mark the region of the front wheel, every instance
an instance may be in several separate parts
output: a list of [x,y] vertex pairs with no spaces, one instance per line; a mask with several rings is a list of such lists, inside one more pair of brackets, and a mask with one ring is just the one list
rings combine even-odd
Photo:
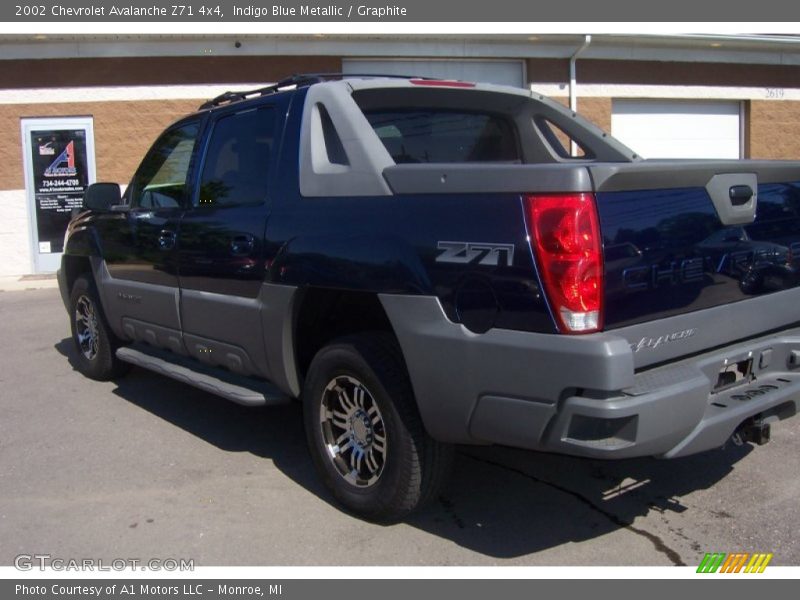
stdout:
[[118,342],[105,319],[94,282],[88,276],[79,276],[73,286],[70,298],[70,316],[72,337],[76,351],[76,367],[81,373],[95,380],[106,381],[126,373],[128,365],[118,360],[115,354]]
[[397,343],[390,335],[375,333],[342,338],[321,349],[311,363],[303,392],[305,428],[311,454],[318,472],[337,500],[354,513],[371,520],[390,521],[399,519],[436,496],[449,474],[453,452],[452,447],[435,441],[425,432]]

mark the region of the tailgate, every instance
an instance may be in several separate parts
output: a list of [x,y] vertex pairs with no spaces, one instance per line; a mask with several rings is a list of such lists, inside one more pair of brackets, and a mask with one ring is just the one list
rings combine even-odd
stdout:
[[[604,246],[605,270],[605,330],[618,330],[639,350],[653,350],[652,346],[673,336],[675,341],[701,332],[703,323],[716,323],[715,331],[704,330],[692,344],[675,344],[673,351],[653,353],[664,360],[699,345],[702,350],[762,332],[764,326],[778,328],[800,320],[799,297],[783,294],[774,297],[774,302],[747,304],[753,300],[797,287],[800,262],[800,163],[771,161],[645,161],[629,164],[591,166]],[[772,312],[763,322],[754,315],[752,328],[740,320],[744,306]],[[720,329],[718,320],[726,314],[740,319]],[[725,306],[733,303],[746,303],[733,310]],[[689,318],[671,319],[685,315]]]

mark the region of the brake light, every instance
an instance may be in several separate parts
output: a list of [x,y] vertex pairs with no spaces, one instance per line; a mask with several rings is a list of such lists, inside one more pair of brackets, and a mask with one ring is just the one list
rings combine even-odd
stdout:
[[423,79],[410,79],[410,83],[414,85],[436,87],[445,87],[468,88],[474,88],[476,83],[467,82],[456,80],[445,80]]
[[566,333],[586,333],[600,330],[602,325],[603,275],[602,244],[598,218],[593,194],[587,193],[568,194],[529,195],[525,197],[529,234],[540,270],[543,285],[560,330]]

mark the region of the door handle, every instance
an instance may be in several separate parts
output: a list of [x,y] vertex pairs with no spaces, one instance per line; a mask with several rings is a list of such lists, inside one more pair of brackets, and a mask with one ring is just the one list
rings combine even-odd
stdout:
[[175,247],[176,241],[176,235],[174,231],[168,230],[162,230],[158,236],[158,245],[160,250],[166,251],[171,250]]
[[255,237],[249,234],[242,234],[232,237],[230,244],[230,249],[232,254],[238,256],[245,256],[251,254],[255,245]]

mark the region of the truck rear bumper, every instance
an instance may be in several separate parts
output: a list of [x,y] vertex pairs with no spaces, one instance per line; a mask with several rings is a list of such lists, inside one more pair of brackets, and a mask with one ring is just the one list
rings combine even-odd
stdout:
[[[602,458],[622,458],[639,456],[680,457],[720,447],[725,444],[738,429],[749,422],[785,419],[797,413],[800,395],[800,362],[795,362],[800,351],[800,329],[727,347],[683,361],[636,374],[633,386],[603,398],[593,398],[585,393],[565,398],[537,444],[539,448],[572,454]],[[721,371],[725,366],[752,361],[752,373],[737,384],[714,391]],[[473,421],[473,428],[481,426]]]
[[[741,425],[753,420],[785,419],[796,414],[800,395],[800,328],[736,343],[685,359],[636,373],[630,343],[613,333],[567,336],[496,330],[478,336],[447,319],[435,297],[380,296],[402,347],[423,420],[432,437],[452,443],[492,443],[599,458],[625,458],[641,456],[680,457],[722,446]],[[733,364],[750,365],[749,373],[734,385],[715,390],[721,369]]]

